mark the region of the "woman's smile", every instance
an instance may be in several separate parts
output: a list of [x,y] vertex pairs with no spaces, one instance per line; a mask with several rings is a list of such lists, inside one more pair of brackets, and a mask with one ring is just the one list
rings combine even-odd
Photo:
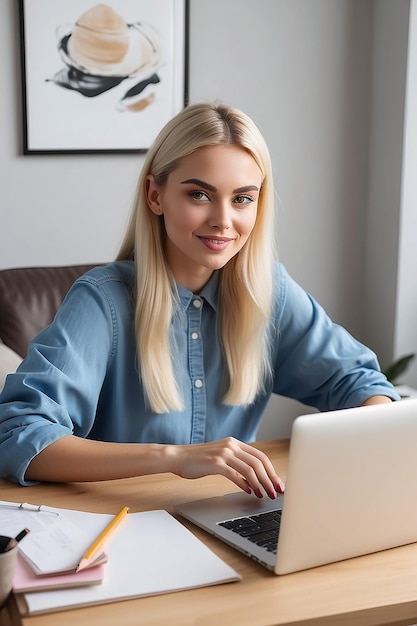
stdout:
[[211,237],[207,236],[197,235],[197,236],[206,247],[211,250],[215,251],[221,251],[225,250],[230,243],[235,240],[231,238]]

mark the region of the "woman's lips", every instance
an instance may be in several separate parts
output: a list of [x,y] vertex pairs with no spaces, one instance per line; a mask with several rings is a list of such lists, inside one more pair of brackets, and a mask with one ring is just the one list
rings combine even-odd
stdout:
[[221,251],[227,248],[230,243],[235,240],[231,238],[211,237],[202,236],[198,236],[201,242],[209,249],[215,251]]

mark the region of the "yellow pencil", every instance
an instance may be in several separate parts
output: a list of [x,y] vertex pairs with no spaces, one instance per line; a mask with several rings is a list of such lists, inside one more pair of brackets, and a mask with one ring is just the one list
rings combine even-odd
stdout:
[[81,558],[76,568],[76,572],[80,571],[86,568],[97,553],[103,546],[109,536],[125,517],[129,511],[129,507],[124,507],[112,520],[102,532],[91,545],[84,554]]

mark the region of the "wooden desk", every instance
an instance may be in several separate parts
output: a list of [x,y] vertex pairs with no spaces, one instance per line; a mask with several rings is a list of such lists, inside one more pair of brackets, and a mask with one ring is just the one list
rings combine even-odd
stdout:
[[[306,626],[331,625],[366,626],[388,624],[405,625],[417,623],[417,544],[285,576],[279,577],[190,524],[185,524],[216,553],[244,577],[241,582],[157,596],[45,615],[19,618],[12,598],[0,616],[1,626],[74,626],[98,626],[133,625],[160,626],[167,623],[173,626],[197,625],[202,626],[232,626],[301,625]],[[81,483],[62,485],[50,484],[24,488],[0,480],[1,499],[13,501],[26,501],[60,507],[114,514],[125,504],[133,511],[164,509],[172,512],[177,501],[226,493],[233,490],[233,485],[221,477],[208,477],[194,481],[187,481],[171,475],[156,476],[99,483]],[[279,474],[285,479],[288,448],[288,441],[277,441],[258,444],[271,458]]]

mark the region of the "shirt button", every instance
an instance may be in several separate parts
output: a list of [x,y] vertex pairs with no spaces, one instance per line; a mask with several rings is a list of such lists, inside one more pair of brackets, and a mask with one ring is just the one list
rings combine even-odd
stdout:
[[193,332],[191,335],[192,339],[194,340],[198,339],[199,336],[197,332]]
[[197,388],[201,388],[203,385],[203,383],[201,379],[196,379],[194,384],[195,384],[196,389]]
[[193,306],[198,309],[199,308],[202,306],[202,302],[200,300],[196,299],[194,300],[193,301]]

